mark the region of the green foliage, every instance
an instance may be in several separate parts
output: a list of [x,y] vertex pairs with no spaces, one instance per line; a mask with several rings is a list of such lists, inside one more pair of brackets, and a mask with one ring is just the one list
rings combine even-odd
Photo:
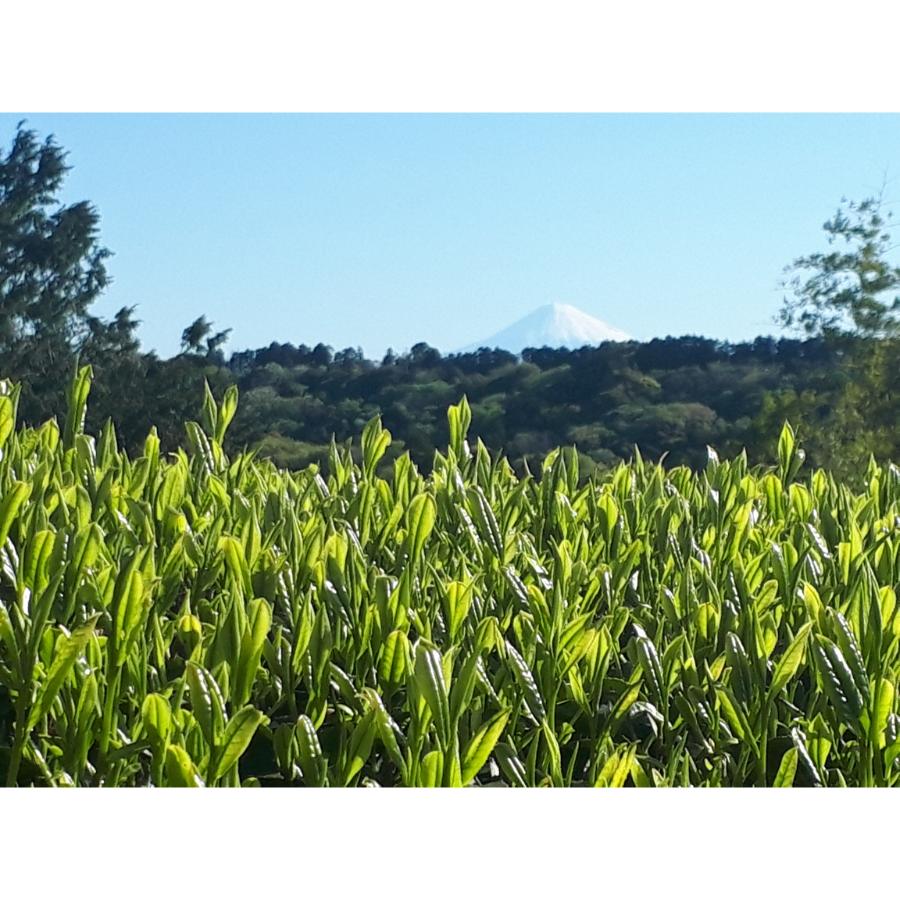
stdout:
[[857,202],[844,202],[834,217],[823,225],[832,249],[799,258],[788,271],[795,273],[789,284],[793,295],[785,298],[780,318],[783,324],[825,341],[841,361],[834,371],[827,373],[831,383],[824,396],[831,398],[817,426],[823,435],[821,456],[824,463],[843,476],[862,469],[870,454],[882,459],[895,456],[898,449],[897,426],[898,369],[896,362],[900,339],[900,268],[889,259],[894,247],[889,213],[883,213],[884,198],[880,195]]
[[[302,468],[312,462],[326,464],[332,435],[342,442],[356,435],[377,415],[394,439],[379,465],[382,475],[404,450],[422,467],[431,465],[435,450],[448,444],[460,454],[443,411],[465,397],[469,405],[471,445],[480,438],[487,446],[504,453],[521,474],[558,445],[576,444],[585,476],[596,467],[604,471],[631,457],[636,445],[644,456],[674,465],[703,466],[709,444],[732,456],[746,447],[753,462],[766,459],[786,417],[799,426],[813,464],[831,463],[835,456],[831,445],[817,434],[817,410],[828,405],[843,381],[841,357],[818,341],[759,339],[751,344],[731,345],[686,336],[624,345],[609,344],[575,351],[527,350],[523,362],[501,351],[449,356],[418,363],[402,355],[380,365],[363,359],[318,366],[309,348],[280,345],[233,355],[223,373],[240,387],[242,403],[230,433],[229,448],[253,447],[286,468]],[[142,439],[142,434],[128,435],[129,447]]]
[[22,381],[25,389],[22,399],[22,414],[34,420],[60,411],[63,389],[81,353],[104,359],[135,349],[133,309],[121,309],[112,322],[104,322],[89,313],[89,308],[109,283],[105,265],[110,252],[98,243],[98,213],[87,201],[64,206],[58,199],[67,169],[65,153],[51,137],[40,143],[36,134],[20,125],[5,155],[0,147],[0,364],[4,375]]
[[70,387],[71,415],[63,434],[52,420],[35,429],[15,426],[15,389],[0,390],[0,497],[0,776],[7,785],[391,785],[434,786],[893,785],[900,782],[900,718],[897,711],[900,641],[896,586],[900,580],[900,471],[870,462],[857,491],[820,469],[809,471],[793,429],[782,428],[772,467],[750,468],[743,456],[723,461],[711,450],[702,472],[634,460],[582,481],[575,454],[553,451],[523,477],[468,436],[469,406],[459,403],[447,415],[448,446],[425,475],[403,454],[381,475],[391,437],[376,419],[365,425],[361,451],[333,445],[325,478],[315,466],[296,473],[222,447],[238,396],[206,393],[202,424],[189,423],[189,450],[163,455],[152,432],[136,457],[121,449],[109,427],[96,439],[81,427],[91,372],[85,367]]
[[884,199],[877,195],[858,202],[844,200],[834,217],[822,226],[833,249],[827,252],[817,252],[797,259],[787,271],[795,273],[789,284],[794,296],[785,298],[780,318],[785,326],[798,329],[810,336],[836,337],[849,334],[867,337],[888,337],[897,336],[900,325],[900,269],[889,261],[888,254],[894,244],[889,230],[891,213],[883,213]]

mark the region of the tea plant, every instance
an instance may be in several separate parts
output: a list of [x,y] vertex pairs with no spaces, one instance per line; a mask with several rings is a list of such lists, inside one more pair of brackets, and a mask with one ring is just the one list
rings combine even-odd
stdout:
[[95,438],[82,432],[92,373],[83,368],[71,384],[66,422],[16,430],[17,388],[4,383],[0,401],[0,770],[5,785],[585,786],[892,785],[900,781],[900,719],[896,713],[900,644],[896,591],[900,575],[900,469],[869,464],[861,494],[819,470],[800,477],[803,458],[789,426],[781,433],[776,467],[750,470],[744,457],[721,462],[712,451],[702,473],[635,460],[582,484],[575,454],[554,450],[536,473],[519,479],[505,460],[467,442],[470,414],[466,400],[448,410],[450,444],[425,475],[405,455],[381,472],[391,435],[374,419],[363,431],[358,463],[348,447],[332,446],[326,477],[315,468],[289,473],[247,452],[229,460],[222,443],[238,402],[233,389],[218,404],[207,389],[201,423],[187,423],[188,451],[164,456],[154,431],[135,460],[120,450],[111,424]]

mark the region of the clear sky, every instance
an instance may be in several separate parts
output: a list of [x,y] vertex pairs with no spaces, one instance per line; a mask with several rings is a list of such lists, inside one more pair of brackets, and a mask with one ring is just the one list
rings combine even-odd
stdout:
[[181,330],[202,312],[219,328],[232,327],[229,351],[283,342],[362,347],[369,357],[424,341],[448,352],[487,336],[545,303],[568,302],[640,338],[691,333],[734,340],[779,333],[772,320],[781,303],[781,269],[795,257],[824,247],[822,226],[844,195],[857,199],[878,190],[887,175],[889,200],[900,194],[900,115],[102,115],[1,113],[0,146],[6,152],[20,117],[42,135],[52,132],[70,155],[65,200],[89,199],[100,210],[102,242],[114,252],[108,267],[115,281],[95,311],[109,315],[122,305],[136,305],[144,348],[177,353]]

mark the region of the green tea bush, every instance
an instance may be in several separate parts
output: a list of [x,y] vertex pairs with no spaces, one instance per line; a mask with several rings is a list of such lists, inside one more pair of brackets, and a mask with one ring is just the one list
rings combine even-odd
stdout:
[[895,595],[900,573],[900,470],[870,463],[861,494],[819,470],[801,477],[802,455],[786,425],[774,468],[750,470],[744,457],[721,462],[712,450],[702,472],[634,461],[583,481],[574,452],[552,451],[535,474],[518,478],[508,463],[465,440],[471,416],[465,400],[448,410],[449,445],[424,475],[402,454],[386,479],[377,473],[392,436],[374,419],[364,428],[358,452],[332,445],[326,477],[314,466],[294,474],[247,453],[228,459],[221,446],[238,401],[232,388],[218,404],[207,390],[201,423],[187,423],[187,451],[164,457],[152,431],[138,459],[124,454],[110,425],[95,438],[82,432],[92,373],[83,368],[71,385],[66,422],[16,430],[17,389],[4,383],[0,396],[0,776],[11,785],[583,786],[893,785],[900,779],[900,720],[896,712],[900,626]]

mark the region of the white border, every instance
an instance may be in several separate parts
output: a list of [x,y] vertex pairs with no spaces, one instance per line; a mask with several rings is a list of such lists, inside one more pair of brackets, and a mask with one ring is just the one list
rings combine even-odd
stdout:
[[896,45],[900,8],[883,0],[791,0],[739,2],[716,0],[645,0],[641,2],[498,0],[435,2],[431,0],[333,0],[327,3],[257,1],[253,3],[159,0],[155,3],[100,0],[46,0],[39,4],[16,3],[2,13],[3,43],[0,59],[0,108],[10,111],[893,111],[900,107],[896,71]]
[[204,897],[274,896],[286,887],[294,897],[324,890],[334,897],[561,897],[625,890],[624,896],[725,897],[811,896],[822,886],[825,896],[856,896],[869,884],[888,896],[895,841],[894,795],[888,790],[671,789],[667,790],[288,790],[12,790],[0,792],[4,887],[27,887],[34,897],[61,891],[69,898],[92,898],[121,890],[139,897],[189,896],[188,889],[200,888]]

